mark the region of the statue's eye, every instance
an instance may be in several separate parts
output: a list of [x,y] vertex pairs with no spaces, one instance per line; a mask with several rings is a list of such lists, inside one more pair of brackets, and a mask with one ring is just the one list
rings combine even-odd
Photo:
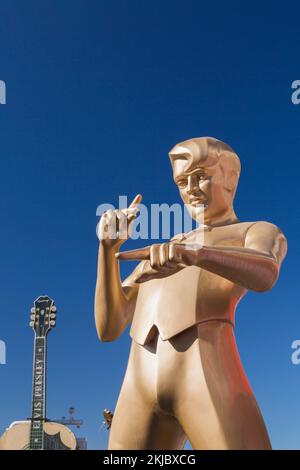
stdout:
[[204,181],[208,179],[209,177],[205,174],[200,174],[199,177],[199,181]]
[[182,188],[187,186],[187,179],[185,178],[181,178],[183,179],[177,180],[177,185]]

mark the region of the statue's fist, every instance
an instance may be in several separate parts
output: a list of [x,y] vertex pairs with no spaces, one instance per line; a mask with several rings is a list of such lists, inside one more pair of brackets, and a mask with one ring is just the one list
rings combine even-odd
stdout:
[[116,253],[115,255],[118,259],[129,260],[147,260],[150,262],[144,264],[134,281],[134,282],[139,283],[153,279],[166,277],[177,272],[186,267],[196,264],[201,256],[202,250],[202,245],[198,244],[189,244],[177,243],[175,240],[167,243],[157,244],[134,250]]

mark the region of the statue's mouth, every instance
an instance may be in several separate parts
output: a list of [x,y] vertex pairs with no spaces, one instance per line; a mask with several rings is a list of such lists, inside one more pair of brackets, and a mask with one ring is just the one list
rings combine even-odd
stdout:
[[196,207],[200,205],[203,205],[205,209],[208,205],[207,200],[203,198],[196,198],[198,199],[194,199],[190,201],[190,205],[194,207]]

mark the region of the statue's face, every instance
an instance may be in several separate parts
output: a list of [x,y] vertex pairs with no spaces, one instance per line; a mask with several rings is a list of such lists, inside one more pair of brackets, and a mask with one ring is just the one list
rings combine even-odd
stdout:
[[[232,206],[233,200],[233,192],[228,189],[226,176],[226,171],[230,172],[230,168],[226,169],[218,163],[210,161],[204,154],[199,156],[199,151],[191,144],[185,142],[184,146],[178,145],[169,154],[177,157],[172,161],[174,180],[179,190],[181,198],[186,205],[192,218],[199,222],[211,223],[226,212]],[[196,207],[201,204],[205,207]],[[193,154],[198,151],[198,156]]]

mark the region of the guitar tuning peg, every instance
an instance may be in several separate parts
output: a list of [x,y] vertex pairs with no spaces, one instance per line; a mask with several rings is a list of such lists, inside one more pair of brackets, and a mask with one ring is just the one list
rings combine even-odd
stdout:
[[32,327],[34,326],[34,321],[30,321],[29,326]]
[[50,316],[51,319],[55,319],[56,318],[56,314],[55,313],[51,313]]
[[56,306],[54,305],[52,305],[51,310],[52,313],[55,313],[57,310]]
[[30,314],[30,319],[33,320],[35,319],[35,315],[33,313],[31,316]]
[[54,327],[56,323],[54,320],[51,320],[50,322],[50,326]]
[[36,311],[35,307],[32,307],[31,310],[30,310],[32,314],[36,313]]

